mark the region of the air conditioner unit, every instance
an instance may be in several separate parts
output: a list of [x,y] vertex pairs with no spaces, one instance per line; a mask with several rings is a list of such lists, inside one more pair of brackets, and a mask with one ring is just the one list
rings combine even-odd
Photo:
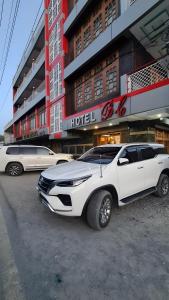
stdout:
[[129,4],[130,6],[137,0],[129,0]]

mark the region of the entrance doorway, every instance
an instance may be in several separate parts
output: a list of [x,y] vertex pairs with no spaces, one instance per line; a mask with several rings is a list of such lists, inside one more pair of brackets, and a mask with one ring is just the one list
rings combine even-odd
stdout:
[[121,141],[121,136],[119,132],[117,133],[107,133],[103,134],[98,137],[98,143],[99,145],[110,144],[119,144]]

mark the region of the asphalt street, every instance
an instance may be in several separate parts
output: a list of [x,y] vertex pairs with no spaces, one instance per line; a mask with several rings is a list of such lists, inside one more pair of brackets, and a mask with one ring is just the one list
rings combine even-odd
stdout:
[[[6,222],[1,226],[0,237],[0,299],[5,300],[12,296],[6,297],[7,292],[10,296],[17,288],[16,299],[39,300],[63,299],[82,300],[108,299],[119,300],[169,300],[169,201],[168,197],[162,200],[154,196],[150,196],[133,203],[120,209],[115,208],[109,226],[101,232],[97,232],[89,228],[81,218],[73,218],[63,217],[53,214],[39,202],[37,192],[35,188],[40,172],[31,172],[15,178],[0,174],[0,206],[2,213],[0,220]],[[15,284],[9,284],[13,280]]]

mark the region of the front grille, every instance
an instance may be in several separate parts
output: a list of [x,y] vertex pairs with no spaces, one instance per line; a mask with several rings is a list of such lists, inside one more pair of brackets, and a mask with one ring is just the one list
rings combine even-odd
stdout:
[[48,191],[51,187],[53,182],[55,181],[53,180],[51,180],[46,178],[41,175],[39,179],[38,185],[41,191],[45,193],[48,193]]

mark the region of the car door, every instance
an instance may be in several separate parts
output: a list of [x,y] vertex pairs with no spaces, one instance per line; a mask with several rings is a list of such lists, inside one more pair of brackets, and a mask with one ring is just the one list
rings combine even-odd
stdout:
[[156,158],[156,154],[154,150],[149,146],[144,145],[139,147],[138,146],[139,152],[140,161],[142,161],[144,165],[145,186],[145,189],[148,189],[156,186],[158,180],[159,174],[160,164],[159,166],[158,161]]
[[38,169],[38,161],[36,147],[26,146],[21,146],[19,150],[19,157],[20,161],[23,165],[26,170],[29,170]]
[[45,169],[51,166],[56,164],[57,160],[55,155],[54,152],[53,152],[49,149],[45,147],[38,147],[37,150],[38,156],[40,159],[40,164],[42,169]]
[[117,171],[119,187],[120,195],[120,199],[123,199],[127,197],[135,194],[144,190],[144,169],[143,162],[139,161],[138,150],[136,146],[130,146],[125,148],[119,157],[120,158],[126,158],[130,161],[129,162],[128,164],[121,165],[117,165]]

